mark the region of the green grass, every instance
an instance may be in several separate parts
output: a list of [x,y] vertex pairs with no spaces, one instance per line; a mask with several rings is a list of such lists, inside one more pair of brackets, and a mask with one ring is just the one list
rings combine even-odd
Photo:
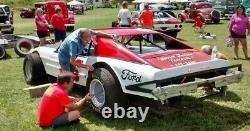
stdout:
[[[213,131],[226,130],[250,130],[250,90],[249,86],[250,80],[250,61],[240,60],[236,61],[232,60],[233,56],[233,49],[225,46],[225,41],[228,34],[227,31],[227,27],[228,21],[222,21],[222,24],[214,25],[208,25],[206,31],[216,34],[217,36],[217,40],[203,40],[199,38],[199,34],[193,32],[191,24],[184,24],[183,30],[179,33],[178,37],[185,40],[193,46],[199,48],[200,46],[205,44],[216,45],[221,52],[225,53],[233,64],[242,63],[245,76],[240,84],[230,85],[227,97],[213,96],[206,99],[200,99],[196,97],[185,97],[184,104],[186,108],[178,112],[170,114],[166,116],[159,116],[152,114],[148,115],[144,123],[138,123],[138,120],[120,119],[104,119],[97,114],[87,105],[82,111],[81,123],[80,124],[58,129],[56,130],[76,130],[92,130],[104,130],[157,130],[161,131],[172,130],[209,130]],[[9,55],[7,60],[0,61],[0,131],[8,131],[15,130],[32,131],[43,130],[36,125],[36,114],[39,98],[30,98],[28,92],[22,90],[29,86],[25,83],[22,71],[23,58],[19,58],[14,52],[12,48],[7,51]],[[90,28],[103,27],[107,27],[111,26],[111,21],[115,19],[117,11],[116,9],[96,9],[92,11],[88,11],[85,16],[76,16],[77,27],[86,27]],[[15,20],[15,25],[16,33],[30,33],[34,28],[34,23],[32,19],[20,19],[16,13]]]

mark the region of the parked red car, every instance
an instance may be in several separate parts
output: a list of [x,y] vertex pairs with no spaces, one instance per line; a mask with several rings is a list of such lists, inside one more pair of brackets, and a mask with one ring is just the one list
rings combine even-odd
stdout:
[[23,18],[34,18],[35,16],[35,12],[36,8],[22,8],[20,11],[20,17]]
[[[62,13],[64,16],[66,20],[66,24],[65,25],[67,30],[71,31],[74,30],[75,22],[74,16],[73,13],[70,13],[65,2],[61,1],[50,1],[46,2],[41,2],[35,3],[33,8],[29,8],[31,9],[25,8],[21,9],[20,17],[21,16],[23,18],[34,18],[35,16],[35,12],[37,8],[41,8],[43,9],[45,14],[45,18],[46,18],[49,23],[53,14],[55,14],[55,7],[60,7],[62,9]],[[50,30],[52,30],[52,26],[48,26],[50,27]]]
[[[62,9],[62,13],[65,19],[66,19],[66,23],[65,25],[67,30],[72,31],[74,30],[75,22],[74,16],[68,9],[66,4],[64,3],[66,2],[60,1],[48,1],[44,6],[45,17],[49,23],[50,24],[50,22],[51,18],[55,13],[55,7],[60,7]],[[51,30],[52,28],[51,24],[49,27]]]
[[212,8],[212,4],[208,2],[195,2],[190,4],[189,8],[187,8],[182,12],[178,15],[179,19],[183,22],[190,21],[194,21],[194,20],[197,16],[201,16],[206,23],[219,23],[220,21],[221,14],[220,11],[216,10]]
[[30,8],[22,8],[20,11],[20,17],[25,18],[34,18],[35,16],[35,12],[37,8],[41,8],[44,9],[44,4],[45,6],[46,2],[38,2],[34,4],[34,7]]

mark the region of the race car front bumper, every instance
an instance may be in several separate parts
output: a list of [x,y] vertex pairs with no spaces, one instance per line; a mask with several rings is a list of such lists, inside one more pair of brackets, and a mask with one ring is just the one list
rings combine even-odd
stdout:
[[202,79],[186,83],[180,84],[175,84],[162,87],[158,87],[153,90],[152,93],[158,100],[163,101],[169,98],[177,96],[187,95],[187,94],[196,92],[198,87],[200,87],[206,85],[214,85],[214,87],[218,88],[226,86],[234,83],[238,83],[241,81],[243,74],[241,71],[231,71],[225,75],[221,75],[219,76],[206,79]]

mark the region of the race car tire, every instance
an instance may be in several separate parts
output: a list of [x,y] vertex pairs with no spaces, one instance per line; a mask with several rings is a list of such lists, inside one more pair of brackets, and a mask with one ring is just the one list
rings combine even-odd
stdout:
[[33,53],[26,55],[25,60],[24,58],[23,69],[24,75],[26,83],[32,85],[44,84],[46,83],[48,79],[44,66],[40,57],[38,53],[34,52],[36,53]]
[[[16,44],[15,45],[14,50],[16,54],[20,57],[24,57],[28,54],[29,54],[31,49],[34,49],[34,42],[33,42],[30,40],[24,38],[19,40],[18,40]],[[24,49],[26,50],[23,50]]]
[[114,105],[114,103],[117,103],[119,107],[126,107],[128,103],[128,99],[126,95],[127,94],[124,94],[118,81],[116,77],[114,77],[113,72],[105,68],[97,68],[92,74],[92,76],[89,87],[89,92],[92,97],[91,103],[92,107],[96,112],[101,113],[103,108],[106,107],[113,109]]
[[0,60],[7,58],[6,57],[6,51],[3,45],[0,45]]

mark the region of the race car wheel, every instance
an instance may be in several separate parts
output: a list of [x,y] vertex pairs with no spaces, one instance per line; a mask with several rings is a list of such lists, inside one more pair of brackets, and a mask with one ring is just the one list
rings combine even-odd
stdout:
[[21,57],[25,57],[28,53],[29,54],[31,49],[34,49],[34,44],[31,40],[25,39],[19,39],[14,48],[16,54]]
[[121,87],[119,83],[109,70],[104,68],[97,68],[92,74],[92,79],[90,82],[89,88],[89,92],[92,97],[91,102],[93,109],[99,113],[101,113],[101,112],[104,107],[108,107],[112,109],[113,109],[114,105],[114,103],[117,103],[119,107],[126,107],[128,103],[128,100],[126,94],[123,93]]
[[0,45],[0,60],[7,58],[6,57],[6,51],[3,45]]
[[25,57],[23,65],[23,70],[26,83],[30,84],[31,85],[45,84],[47,81],[48,80],[47,75],[42,62],[40,57],[38,53],[32,53],[30,54],[29,54]]

